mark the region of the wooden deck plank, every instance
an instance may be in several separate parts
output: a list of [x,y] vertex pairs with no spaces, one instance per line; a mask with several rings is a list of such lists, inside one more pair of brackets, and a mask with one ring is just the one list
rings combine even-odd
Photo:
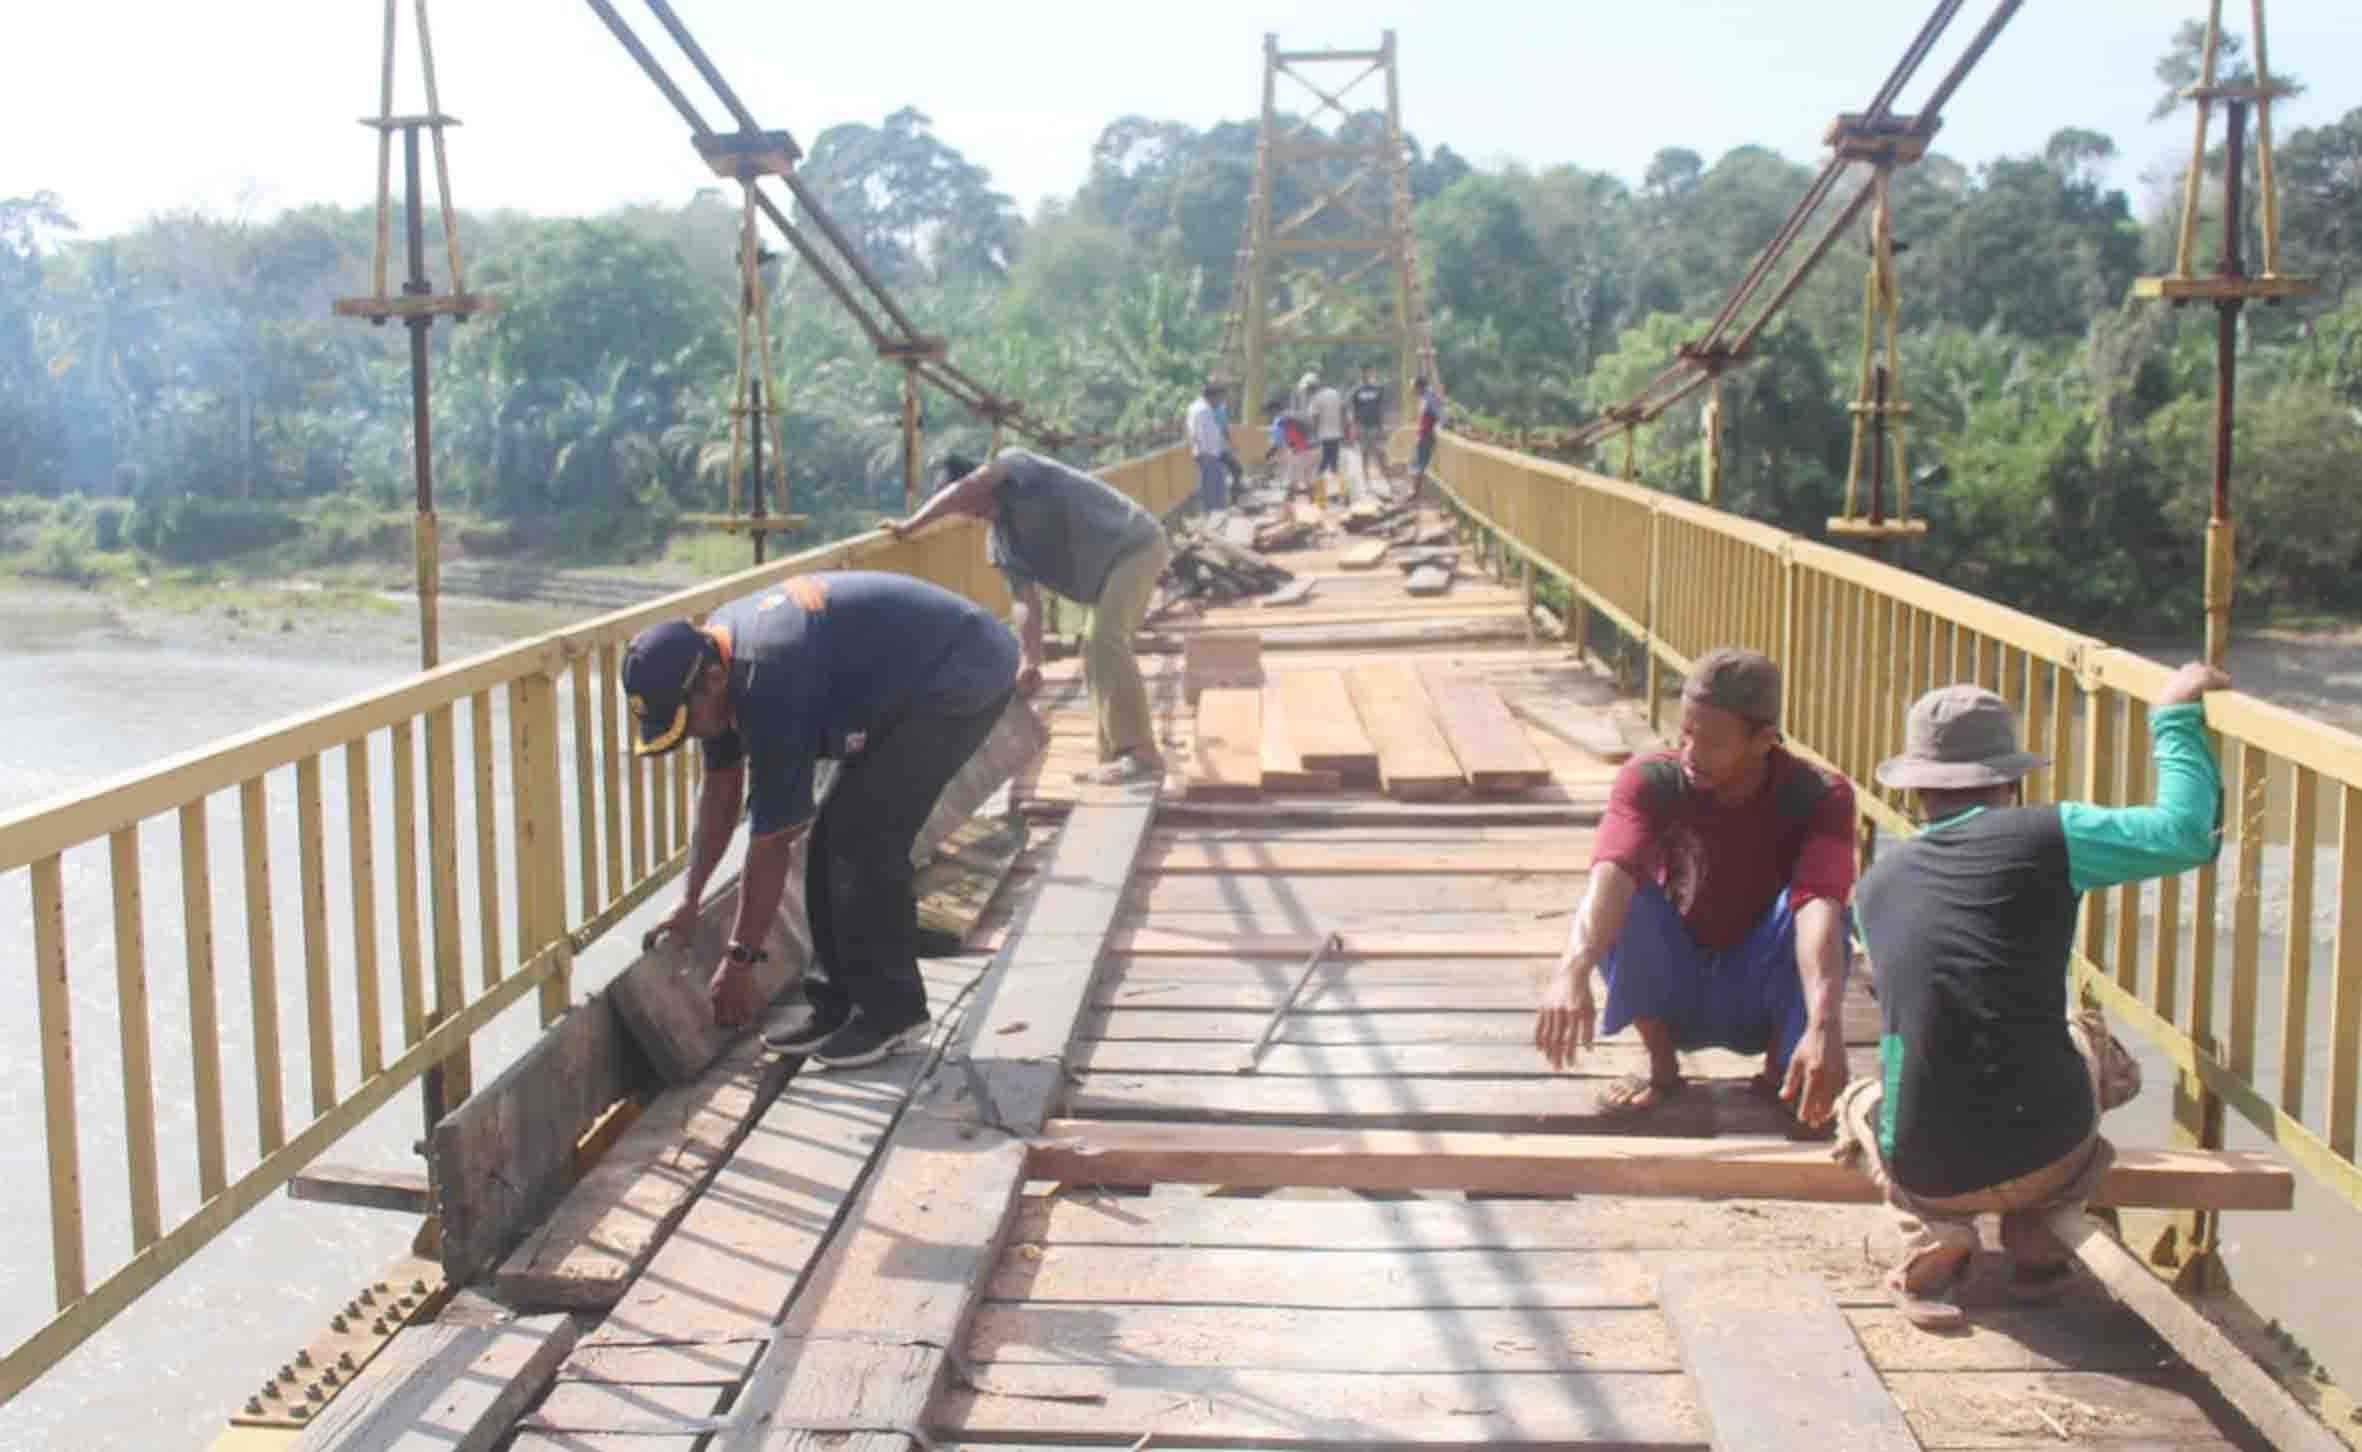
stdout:
[[[1349,932],[1337,959],[1453,957],[1474,958],[1533,958],[1554,955],[1564,947],[1564,931],[1544,928],[1515,933],[1470,934],[1381,931]],[[1111,934],[1108,946],[1113,954],[1128,956],[1220,956],[1303,960],[1322,941],[1323,933],[1223,932],[1168,930],[1142,926],[1125,926]]]
[[[1069,1094],[1069,1111],[1077,1118],[1109,1121],[1093,1130],[1139,1128],[1150,1121],[1182,1132],[1181,1144],[1217,1127],[1315,1128],[1330,1131],[1457,1131],[1561,1137],[1638,1133],[1685,1138],[1780,1133],[1780,1120],[1742,1080],[1693,1084],[1686,1094],[1650,1113],[1644,1125],[1628,1115],[1603,1114],[1598,1106],[1603,1079],[1548,1074],[1537,1061],[1531,1074],[1508,1077],[1302,1077],[1271,1080],[1208,1074],[1091,1074]],[[1091,1178],[1089,1167],[1061,1160],[1061,1178]],[[1584,1187],[1607,1192],[1631,1192],[1613,1177]],[[1103,1181],[1124,1182],[1123,1174],[1095,1176]],[[1147,1179],[1194,1178],[1189,1175],[1150,1175]],[[1233,1183],[1220,1173],[1212,1181]],[[1366,1181],[1357,1188],[1382,1188]]]
[[1196,799],[1255,800],[1262,792],[1262,690],[1258,688],[1210,688],[1201,692],[1197,701],[1192,739],[1183,771],[1185,794]]
[[1427,662],[1418,671],[1441,730],[1474,791],[1524,791],[1549,781],[1549,768],[1495,688],[1467,674]]
[[539,1394],[580,1333],[574,1318],[560,1314],[522,1318],[493,1325],[440,1323],[404,1328],[292,1443],[294,1452],[325,1452],[329,1449],[366,1449],[370,1452],[488,1452],[507,1432],[517,1413]]
[[1345,672],[1345,683],[1365,731],[1377,749],[1380,783],[1391,798],[1408,801],[1444,800],[1460,794],[1466,784],[1465,773],[1435,717],[1426,691],[1411,666],[1391,663],[1356,666]]
[[1262,736],[1259,753],[1260,784],[1265,792],[1293,791],[1334,792],[1342,785],[1342,773],[1332,769],[1314,769],[1306,767],[1293,733],[1288,728],[1283,696],[1273,685],[1267,684],[1262,693]]
[[1822,1206],[1809,1216],[1771,1216],[1760,1203],[1599,1197],[1478,1201],[1453,1198],[1374,1202],[1353,1198],[1260,1198],[1166,1194],[1145,1198],[1068,1192],[1027,1199],[1013,1234],[1019,1242],[1040,1245],[1214,1247],[1312,1252],[1454,1250],[1470,1253],[1566,1250],[1624,1251],[1709,1246],[1721,1251],[1803,1249],[1857,1255],[1865,1233],[1886,1228],[1883,1211],[1875,1207]]
[[1159,1435],[1193,1441],[1231,1438],[1322,1443],[1407,1444],[1556,1443],[1624,1447],[1695,1445],[1701,1433],[1694,1408],[1679,1378],[1663,1375],[1430,1373],[1374,1377],[1351,1374],[1237,1371],[1212,1376],[1198,1368],[992,1365],[974,1368],[994,1392],[954,1388],[946,1397],[936,1422],[945,1437],[973,1436],[999,1440],[1089,1433],[1116,1442]]
[[1660,1281],[1660,1303],[1699,1398],[1715,1452],[1760,1452],[1764,1449],[1842,1448],[1864,1452],[1920,1452],[1919,1443],[1825,1286],[1815,1277],[1793,1274],[1696,1275],[1676,1272]]
[[1277,694],[1302,765],[1307,769],[1337,772],[1346,784],[1375,782],[1378,768],[1378,755],[1354,709],[1340,671],[1274,671],[1268,685]]
[[1534,1311],[1483,1307],[1439,1315],[1423,1310],[1379,1311],[1237,1306],[1108,1307],[993,1303],[981,1310],[967,1347],[970,1364],[1098,1364],[1133,1362],[1163,1366],[1381,1374],[1453,1372],[1674,1372],[1680,1367],[1673,1340],[1660,1317],[1644,1309]]
[[[1033,1165],[1040,1177],[1106,1183],[1150,1183],[1171,1180],[1232,1185],[1326,1185],[1347,1188],[1427,1188],[1546,1193],[1746,1197],[1860,1203],[1878,1198],[1868,1179],[1829,1158],[1825,1145],[1630,1137],[1280,1128],[1228,1125],[1126,1124],[1075,1119],[1047,1125]],[[2252,1152],[2124,1148],[2103,1182],[2093,1204],[2201,1209],[2286,1210],[2293,1200],[2293,1174],[2266,1154]]]
[[786,1080],[786,1064],[750,1037],[737,1044],[696,1083],[661,1094],[608,1153],[502,1263],[495,1280],[504,1296],[523,1306],[582,1309],[609,1307],[652,1256],[706,1183]]
[[2185,1368],[2138,1377],[2105,1372],[1894,1373],[1886,1379],[1923,1446],[1935,1451],[2069,1446],[2126,1449],[2269,1448],[2269,1443],[2251,1437]]
[[[1541,1311],[1654,1307],[1660,1276],[1677,1271],[1729,1272],[1757,1262],[1760,1250],[1678,1249],[1535,1251],[1420,1249],[1345,1251],[1245,1249],[1227,1246],[1047,1246],[1003,1259],[987,1287],[993,1303],[1086,1304],[1121,1307],[1170,1305],[1424,1311],[1445,1315],[1471,1309]],[[1858,1305],[1883,1304],[1882,1267],[1865,1261],[1858,1244],[1789,1251],[1794,1266],[1830,1277],[1842,1301]]]
[[1234,877],[1191,875],[1137,877],[1127,894],[1127,905],[1137,914],[1151,914],[1159,928],[1188,929],[1202,926],[1188,919],[1228,915],[1240,919],[1240,931],[1285,931],[1289,912],[1315,912],[1325,926],[1355,918],[1374,923],[1407,914],[1452,916],[1473,920],[1489,914],[1500,920],[1489,925],[1493,932],[1518,930],[1546,913],[1571,911],[1581,897],[1581,879],[1566,877],[1375,875],[1308,876],[1250,874]]
[[1587,877],[1591,866],[1590,833],[1585,831],[1547,850],[1463,846],[1451,838],[1429,838],[1433,851],[1356,850],[1294,842],[1175,842],[1156,845],[1144,855],[1139,876],[1240,876],[1264,874],[1295,876],[1420,876]]
[[[617,1013],[665,1084],[678,1086],[695,1081],[740,1034],[716,1025],[706,993],[707,975],[728,941],[737,910],[736,881],[701,907],[693,939],[686,943],[666,941],[645,954],[606,988]],[[793,909],[803,879],[800,846],[788,873],[787,910],[776,916],[763,937],[768,957],[752,966],[754,1003],[766,1003],[800,971],[808,953],[800,912]]]

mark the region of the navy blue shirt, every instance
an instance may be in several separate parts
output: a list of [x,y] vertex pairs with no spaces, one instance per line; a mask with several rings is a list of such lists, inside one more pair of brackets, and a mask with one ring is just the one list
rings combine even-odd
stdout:
[[759,837],[801,824],[812,816],[814,766],[819,758],[844,758],[910,713],[968,714],[985,709],[1010,693],[1018,668],[1017,642],[1005,626],[967,599],[910,576],[872,572],[826,572],[799,576],[716,609],[705,624],[727,658],[733,727],[701,743],[708,771],[748,762],[750,830]]

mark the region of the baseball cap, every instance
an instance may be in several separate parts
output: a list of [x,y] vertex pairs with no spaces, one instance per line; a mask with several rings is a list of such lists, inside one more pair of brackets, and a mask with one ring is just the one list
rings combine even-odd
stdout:
[[679,744],[687,726],[687,697],[697,671],[715,655],[706,634],[684,620],[651,626],[635,636],[627,647],[620,672],[635,724],[634,753],[641,755],[664,753]]

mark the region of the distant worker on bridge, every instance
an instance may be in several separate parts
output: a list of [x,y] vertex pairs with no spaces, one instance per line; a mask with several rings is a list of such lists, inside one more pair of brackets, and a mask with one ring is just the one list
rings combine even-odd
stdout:
[[[1009,702],[1019,658],[1011,633],[983,609],[934,585],[895,573],[839,572],[802,575],[718,608],[701,627],[682,621],[649,627],[631,640],[622,665],[639,755],[669,752],[690,738],[701,742],[705,767],[680,904],[647,938],[690,942],[703,892],[744,814],[750,831],[730,945],[708,984],[716,1022],[734,1028],[754,1014],[752,969],[780,902],[796,842],[809,830],[805,890],[816,971],[805,980],[812,1013],[800,1028],[766,1036],[766,1042],[832,1069],[869,1064],[923,1041],[929,1020],[926,990],[917,968],[912,846],[944,787],[984,741]],[[814,767],[822,756],[840,761],[835,783],[815,816]]]
[[1199,479],[1199,508],[1210,515],[1226,506],[1227,500],[1228,471],[1225,464],[1229,448],[1218,403],[1220,386],[1209,382],[1188,408],[1185,418],[1185,433]]
[[1322,502],[1326,503],[1330,480],[1338,474],[1341,466],[1341,453],[1347,430],[1347,416],[1343,398],[1333,385],[1322,383],[1314,391],[1310,407],[1314,430],[1320,449],[1319,471],[1322,482]]
[[2076,802],[2021,806],[2023,778],[2048,758],[2020,750],[2010,706],[1996,693],[1968,684],[1927,692],[1907,713],[1904,751],[1876,768],[1881,785],[1916,792],[1926,829],[1876,861],[1854,902],[1880,1005],[1882,1076],[1852,1085],[1839,1100],[1840,1157],[1860,1156],[1884,1189],[1903,1239],[1901,1260],[1886,1279],[1890,1296],[1914,1325],[1944,1330],[1966,1319],[1950,1296],[1973,1262],[1977,1214],[1998,1211],[2016,1293],[2032,1299],[2058,1291],[2071,1279],[2070,1253],[2044,1225],[2048,1212],[2087,1202],[2114,1157],[2097,1118],[2138,1091],[2139,1070],[2093,1010],[2067,1014],[2068,962],[2083,892],[2178,873],[2212,860],[2220,845],[2220,775],[2206,735],[2202,694],[2231,684],[2221,671],[2195,663],[2173,675],[2149,716],[2157,795],[2152,805],[2111,808]]
[[1423,375],[1414,380],[1414,388],[1419,400],[1416,422],[1416,442],[1413,469],[1415,482],[1423,485],[1436,445],[1436,436],[1446,417],[1444,400],[1439,389],[1431,386],[1429,380]]
[[1365,485],[1375,476],[1381,479],[1389,479],[1383,432],[1385,389],[1377,382],[1375,369],[1365,366],[1361,371],[1360,382],[1349,395],[1353,438],[1358,448]]
[[941,517],[963,514],[991,521],[986,557],[1006,576],[1012,594],[1020,653],[1018,687],[1028,693],[1039,685],[1043,659],[1041,585],[1092,610],[1084,656],[1101,765],[1076,775],[1083,784],[1120,785],[1153,780],[1164,768],[1134,643],[1152,594],[1169,558],[1170,545],[1160,521],[1127,497],[1087,474],[1023,449],[1010,448],[983,467],[960,455],[947,456],[938,469],[939,490],[913,515],[888,527],[903,536]]
[[1663,1105],[1685,1090],[1677,1052],[1712,1047],[1767,1056],[1758,1086],[1791,1104],[1802,1133],[1827,1124],[1845,1073],[1840,1007],[1846,967],[1843,910],[1854,883],[1854,805],[1850,783],[1817,770],[1779,744],[1780,678],[1774,662],[1752,651],[1723,646],[1701,655],[1683,687],[1678,749],[1635,758],[1618,771],[1597,836],[1588,888],[1537,1016],[1535,1043],[1554,1068],[1563,1068],[1593,1042],[1597,1013],[1590,980],[1594,968],[1607,980],[1603,1033],[1635,1027],[1649,1058],[1648,1073],[1625,1077],[1604,1092],[1596,1108],[1604,1116],[1635,1116]]

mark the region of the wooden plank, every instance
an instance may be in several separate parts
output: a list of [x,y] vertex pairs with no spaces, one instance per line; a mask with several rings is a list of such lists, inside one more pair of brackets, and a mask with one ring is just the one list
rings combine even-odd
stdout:
[[911,1053],[851,1072],[800,1074],[766,1110],[561,1374],[571,1376],[590,1349],[678,1338],[723,1339],[765,1334],[846,1212],[847,1204],[912,1081],[926,1068],[928,1056]]
[[1292,733],[1287,728],[1282,696],[1268,683],[1262,691],[1262,722],[1259,755],[1259,783],[1264,791],[1303,791],[1326,792],[1338,790],[1343,778],[1336,770],[1306,768]]
[[589,1309],[613,1306],[638,1270],[651,1258],[721,1162],[725,1161],[786,1079],[788,1060],[768,1054],[752,1037],[734,1048],[695,1084],[665,1091],[645,1110],[610,1151],[523,1240],[501,1265],[495,1281],[503,1298],[521,1306]]
[[[737,914],[738,892],[734,879],[702,903],[691,942],[664,940],[617,976],[604,992],[611,998],[616,1012],[665,1084],[680,1085],[695,1081],[741,1031],[722,1029],[714,1020],[707,994],[708,975],[723,955]],[[804,948],[779,914],[764,935],[769,958],[751,967],[756,1004],[768,1003],[803,966]],[[802,843],[788,869],[790,884],[801,882]]]
[[1263,691],[1258,687],[1208,688],[1197,696],[1193,737],[1184,770],[1184,792],[1198,799],[1253,800],[1261,795],[1262,709]]
[[554,1386],[546,1399],[518,1423],[519,1432],[551,1437],[580,1434],[670,1438],[694,1437],[717,1429],[724,1388],[712,1385],[622,1385],[593,1381],[563,1381]]
[[2283,1452],[2334,1452],[2345,1443],[2321,1425],[2289,1392],[2203,1313],[2181,1297],[2094,1220],[2073,1208],[2052,1213],[2047,1220],[2049,1230],[2066,1244],[2111,1293],[2142,1316],[2199,1373]]
[[1275,608],[1300,604],[1313,593],[1317,582],[1308,577],[1299,577],[1286,585],[1254,599],[1253,604],[1255,608]]
[[1354,666],[1345,672],[1346,686],[1362,725],[1377,750],[1380,780],[1388,795],[1398,800],[1437,800],[1459,795],[1467,778],[1435,718],[1431,705],[1414,669],[1401,663]]
[[[1033,1246],[1002,1261],[988,1291],[994,1303],[1128,1307],[1176,1303],[1230,1308],[1252,1306],[1356,1311],[1411,1310],[1446,1316],[1480,1307],[1529,1312],[1652,1307],[1662,1276],[1682,1271],[1725,1273],[1763,1263],[1764,1247],[1580,1250],[1467,1249],[1448,1242],[1440,1246],[1352,1250],[1242,1247],[1222,1244]],[[1863,1256],[1858,1233],[1853,1243],[1783,1249],[1783,1264],[1825,1276],[1842,1303],[1859,1306],[1885,1303],[1882,1265]],[[1118,1205],[1156,1205],[1153,1197],[1119,1199]]]
[[1544,785],[1551,777],[1547,766],[1496,689],[1465,674],[1427,664],[1418,673],[1432,705],[1434,716],[1472,788],[1479,791],[1521,791]]
[[635,1385],[736,1385],[766,1343],[764,1338],[750,1336],[682,1342],[655,1342],[596,1344],[587,1339],[579,1344],[558,1372],[557,1381],[588,1381]]
[[[1880,1207],[1820,1207],[1808,1215],[1770,1215],[1753,1203],[1602,1198],[1469,1201],[1428,1199],[1376,1202],[1357,1199],[1256,1198],[1162,1194],[1144,1198],[1062,1193],[1027,1199],[1013,1233],[1018,1242],[1038,1246],[1226,1247],[1235,1252],[1262,1250],[1334,1254],[1361,1251],[1537,1252],[1575,1250],[1624,1252],[1706,1247],[1722,1252],[1801,1249],[1858,1255],[1862,1234],[1888,1225]],[[1193,1286],[1170,1293],[1184,1300]]]
[[1093,1074],[1072,1090],[1067,1106],[1078,1117],[1102,1118],[1123,1129],[1147,1121],[1196,1132],[1218,1126],[1321,1127],[1344,1131],[1532,1132],[1559,1136],[1641,1134],[1688,1139],[1738,1133],[1777,1134],[1782,1126],[1768,1104],[1741,1080],[1692,1083],[1685,1094],[1648,1114],[1645,1124],[1628,1115],[1603,1115],[1597,1106],[1604,1079],[1549,1074],[1545,1065],[1535,1062],[1517,1077],[1295,1077],[1268,1081],[1206,1074]]
[[[1605,781],[1569,790],[1562,785],[1553,789],[1566,794],[1555,800],[1546,793],[1521,802],[1406,803],[1386,800],[1368,801],[1267,802],[1258,804],[1189,803],[1185,800],[1165,801],[1159,811],[1174,823],[1210,823],[1228,826],[1267,826],[1294,825],[1466,827],[1493,825],[1596,825],[1608,799]],[[1374,753],[1370,754],[1368,772],[1374,778]]]
[[1761,1449],[1847,1448],[1870,1452],[1919,1452],[1920,1445],[1826,1287],[1815,1277],[1794,1274],[1700,1275],[1679,1272],[1661,1279],[1659,1294],[1664,1317],[1673,1330],[1717,1452],[1757,1452]]
[[288,1182],[288,1198],[424,1215],[432,1209],[427,1174],[422,1171],[357,1167],[314,1162]]
[[[936,1075],[894,1130],[868,1186],[781,1321],[782,1336],[760,1360],[733,1408],[734,1428],[716,1440],[715,1452],[741,1452],[802,1428],[916,1429],[926,1420],[1012,1221],[1026,1174],[1025,1138],[1036,1132],[1066,1087],[1064,1057],[1093,991],[1121,894],[1158,809],[1153,799],[1078,807],[1053,849],[1044,890],[974,1006],[963,1072]],[[849,1438],[846,1452],[900,1452],[906,1439],[890,1430],[868,1430]]]
[[[1482,1190],[1494,1192],[1734,1196],[1857,1203],[1877,1198],[1869,1180],[1831,1159],[1825,1146],[1778,1143],[1714,1143],[1637,1137],[1125,1124],[1067,1120],[1047,1125],[1032,1158],[1037,1177],[1111,1183],[1150,1183],[1173,1180],[1228,1184]],[[2291,1208],[2293,1174],[2263,1153],[2169,1149],[2121,1149],[2093,1204],[2119,1207],[2270,1210]]]
[[[1331,1083],[1357,1078],[1468,1078],[1498,1081],[1546,1074],[1547,1066],[1532,1044],[1529,1022],[1528,1042],[1392,1044],[1312,1044],[1276,1042],[1264,1049],[1257,1072],[1265,1079],[1304,1078]],[[1228,1043],[1100,1040],[1083,1045],[1076,1058],[1077,1068],[1093,1076],[1172,1076],[1225,1074],[1235,1054]],[[1557,1097],[1579,1101],[1602,1075],[1645,1069],[1645,1052],[1636,1044],[1607,1044],[1587,1052],[1577,1073],[1549,1077],[1564,1081]]]
[[1991,1449],[2072,1448],[2172,1449],[2176,1452],[2223,1452],[2266,1445],[2240,1429],[2220,1425],[2214,1412],[2215,1401],[2200,1378],[2178,1369],[2136,1377],[2112,1373],[2068,1372],[1892,1373],[1886,1381],[1923,1445],[1948,1452]]
[[1361,571],[1374,570],[1384,559],[1391,545],[1391,541],[1384,539],[1369,539],[1355,544],[1340,553],[1337,560],[1338,567],[1345,570]]
[[[1520,933],[1468,934],[1396,932],[1348,932],[1339,959],[1400,957],[1529,958],[1554,955],[1564,947],[1564,932],[1545,929]],[[1306,958],[1322,939],[1320,934],[1243,934],[1128,927],[1117,930],[1108,941],[1109,952],[1135,957],[1168,956],[1226,956],[1238,958]]]
[[1501,695],[1506,708],[1514,717],[1546,732],[1569,745],[1609,763],[1620,763],[1632,756],[1632,747],[1604,708],[1560,701],[1545,692],[1511,691]]
[[295,1452],[321,1452],[333,1448],[365,1448],[381,1452],[488,1452],[506,1435],[517,1414],[537,1396],[580,1333],[576,1320],[564,1314],[521,1318],[490,1325],[440,1323],[407,1328],[398,1333],[294,1442]]
[[993,1365],[973,1368],[994,1390],[952,1389],[937,1418],[946,1440],[964,1435],[987,1439],[1154,1436],[1201,1446],[1229,1439],[1384,1446],[1430,1444],[1473,1446],[1494,1443],[1594,1445],[1625,1448],[1696,1445],[1700,1431],[1697,1414],[1676,1377],[1609,1373],[1585,1376],[1572,1388],[1563,1374],[1426,1373],[1386,1376],[1234,1370],[1216,1379],[1199,1369],[1158,1366],[1053,1366]]
[[1176,1305],[1126,1308],[1114,1316],[1101,1307],[1018,1303],[989,1304],[980,1312],[966,1352],[971,1364],[1018,1365],[1123,1362],[1179,1367],[1382,1374],[1464,1372],[1672,1372],[1679,1368],[1673,1340],[1659,1315],[1641,1308],[1530,1310],[1474,1306],[1443,1317],[1426,1310],[1345,1310],[1293,1307]]
[[[1300,877],[1259,873],[1226,878],[1205,873],[1137,879],[1126,895],[1128,914],[1174,930],[1219,929],[1221,919],[1236,920],[1236,931],[1280,931],[1310,921],[1325,926],[1368,928],[1411,927],[1431,932],[1447,927],[1446,916],[1485,930],[1514,929],[1547,916],[1570,914],[1580,896],[1580,880],[1570,876],[1505,878],[1446,875],[1335,875]],[[1435,919],[1427,922],[1405,920],[1407,916]]]
[[1455,571],[1447,564],[1421,564],[1407,573],[1403,586],[1405,593],[1414,597],[1430,597],[1442,595],[1450,590]]
[[1149,848],[1138,870],[1140,877],[1185,875],[1231,877],[1265,874],[1296,876],[1344,876],[1389,875],[1514,877],[1529,876],[1586,877],[1592,863],[1587,834],[1569,834],[1565,845],[1545,849],[1436,846],[1438,850],[1426,852],[1383,851],[1353,852],[1303,842],[1216,842],[1182,841]]
[[1260,639],[1252,633],[1198,633],[1190,634],[1183,643],[1183,693],[1185,701],[1193,705],[1202,691],[1211,687],[1259,687],[1264,681]]
[[647,1069],[620,1026],[610,996],[603,991],[576,1007],[529,1045],[505,1071],[443,1118],[428,1139],[440,1228],[441,1259],[448,1277],[460,1284],[494,1263],[554,1208],[576,1181],[575,1143],[609,1107],[645,1087]]
[[1269,684],[1279,699],[1291,737],[1305,769],[1337,772],[1346,783],[1375,782],[1378,763],[1377,753],[1354,710],[1341,671],[1290,671],[1274,673]]

